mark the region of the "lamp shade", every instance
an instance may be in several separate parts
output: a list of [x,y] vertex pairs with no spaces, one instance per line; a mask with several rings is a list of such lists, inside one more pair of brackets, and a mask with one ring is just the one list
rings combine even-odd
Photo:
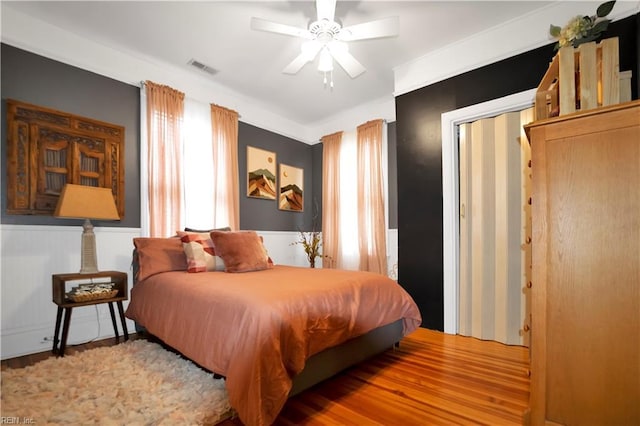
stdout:
[[89,186],[72,184],[66,184],[61,193],[54,215],[55,217],[84,219],[82,239],[81,242],[81,266],[80,273],[98,273],[95,237],[90,219],[105,220],[120,220],[111,189],[107,188]]
[[68,218],[108,220],[120,220],[111,189],[107,188],[89,186],[72,184],[66,184],[61,193],[54,215],[55,217]]

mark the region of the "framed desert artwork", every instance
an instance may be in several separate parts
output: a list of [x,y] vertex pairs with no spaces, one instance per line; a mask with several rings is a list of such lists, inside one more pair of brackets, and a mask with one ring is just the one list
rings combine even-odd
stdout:
[[276,153],[249,146],[247,146],[247,196],[252,197],[271,200],[276,200]]
[[304,173],[303,169],[284,164],[280,164],[279,185],[280,183],[279,194],[279,209],[299,212],[303,212],[303,173]]

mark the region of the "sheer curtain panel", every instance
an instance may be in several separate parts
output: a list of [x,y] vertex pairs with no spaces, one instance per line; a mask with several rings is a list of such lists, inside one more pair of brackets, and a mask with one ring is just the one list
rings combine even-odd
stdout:
[[358,220],[359,270],[374,272],[387,275],[385,202],[384,197],[383,148],[383,120],[373,120],[357,127],[357,204]]
[[334,268],[339,267],[338,260],[340,233],[339,205],[340,203],[340,157],[342,136],[343,132],[339,132],[322,137],[321,141],[323,145],[323,189],[322,200],[323,206],[322,225],[323,253],[326,257],[323,260],[323,267],[328,268]]
[[214,227],[223,227],[228,226],[233,230],[238,230],[240,225],[239,220],[239,199],[238,144],[238,112],[217,105],[211,104],[212,140],[213,144],[214,196]]
[[182,224],[183,206],[182,144],[182,130],[184,111],[184,93],[166,86],[146,81],[144,87],[147,102],[146,107],[147,137],[141,141],[146,144],[147,159],[149,235],[153,237],[164,237],[175,234]]

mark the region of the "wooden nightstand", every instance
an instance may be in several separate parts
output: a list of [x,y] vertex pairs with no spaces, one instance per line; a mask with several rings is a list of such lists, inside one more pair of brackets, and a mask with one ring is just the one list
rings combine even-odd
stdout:
[[[129,337],[125,320],[123,306],[122,302],[128,299],[128,293],[127,274],[122,272],[114,271],[103,271],[95,273],[78,273],[56,274],[52,275],[52,297],[53,301],[57,306],[57,312],[52,352],[60,356],[64,356],[68,334],[72,310],[73,308],[77,307],[107,303],[109,307],[115,335],[117,341],[119,340],[119,336],[113,304],[116,301],[123,330],[125,342]],[[77,281],[80,283],[90,283],[95,279],[99,279],[95,282],[105,282],[104,278],[109,278],[118,292],[114,297],[80,302],[75,302],[69,299],[66,295],[66,282],[71,281]],[[61,322],[63,314],[64,310],[64,321],[61,338],[59,340]]]

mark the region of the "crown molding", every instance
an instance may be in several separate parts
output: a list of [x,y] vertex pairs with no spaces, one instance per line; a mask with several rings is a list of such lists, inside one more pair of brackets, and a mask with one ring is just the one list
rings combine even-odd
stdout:
[[[398,96],[480,67],[517,55],[553,42],[548,33],[550,23],[562,24],[582,11],[596,12],[597,3],[586,1],[577,2],[571,1],[557,1],[547,6],[446,46],[407,63],[394,68],[394,96]],[[618,0],[610,18],[616,20],[636,14],[640,11],[640,1],[630,1]]]
[[[373,118],[381,118],[395,122],[395,102],[394,97],[462,73],[550,43],[548,36],[548,22],[564,22],[586,7],[593,8],[594,2],[558,1],[548,6],[427,54],[394,69],[394,92],[388,96],[337,114],[319,122],[306,125],[300,124],[274,112],[272,105],[266,105],[205,78],[169,64],[159,62],[149,57],[141,57],[86,40],[73,33],[26,15],[10,7],[6,1],[1,3],[2,32],[1,37],[2,42],[33,53],[74,66],[129,84],[137,86],[144,80],[158,81],[182,91],[189,97],[207,103],[215,103],[239,111],[241,121],[308,144],[316,144],[323,135],[352,128]],[[615,20],[640,12],[640,1],[618,0],[611,17]]]
[[240,94],[203,76],[195,74],[181,68],[146,57],[114,49],[85,39],[71,32],[25,14],[14,9],[6,2],[1,2],[1,39],[3,43],[129,84],[139,86],[141,81],[149,80],[160,82],[183,92],[189,97],[203,102],[218,104],[240,112],[240,121],[307,143],[313,142],[308,127],[295,122],[273,112],[273,105],[262,105],[260,102]]

